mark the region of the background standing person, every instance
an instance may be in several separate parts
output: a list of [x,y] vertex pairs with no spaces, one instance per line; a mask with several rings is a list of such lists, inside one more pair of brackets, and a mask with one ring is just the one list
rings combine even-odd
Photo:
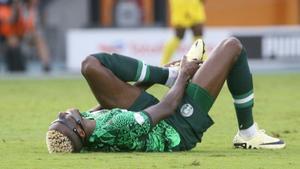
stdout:
[[167,42],[164,48],[163,55],[161,61],[161,65],[167,64],[170,61],[173,54],[180,44],[181,40],[184,38],[185,32],[187,29],[191,29],[193,33],[194,38],[194,42],[197,39],[202,38],[203,32],[203,25],[206,19],[204,5],[204,0],[169,0],[170,9],[171,25],[175,31],[175,35]]
[[26,67],[25,58],[21,50],[21,42],[22,32],[21,27],[22,21],[20,15],[21,8],[20,1],[16,1],[9,0],[5,1],[1,1],[0,6],[0,30],[1,44],[4,56],[5,61],[7,66],[6,67],[8,71],[25,71]]
[[48,48],[40,30],[38,22],[38,0],[30,0],[20,1],[17,0],[13,1],[5,1],[7,2],[0,5],[0,35],[2,39],[4,48],[4,53],[7,66],[7,70],[12,71],[26,71],[26,53],[23,49],[23,45],[27,46],[32,47],[37,50],[37,55],[40,59],[42,63],[42,69],[46,72],[50,71],[50,61]]
[[22,28],[24,33],[24,37],[25,43],[27,43],[31,46],[35,47],[36,51],[37,51],[37,55],[41,61],[43,71],[47,72],[51,70],[50,64],[50,60],[48,48],[46,44],[46,42],[42,34],[39,22],[38,21],[39,12],[38,10],[39,0],[25,0],[22,9],[22,15],[21,15],[23,23],[22,24]]

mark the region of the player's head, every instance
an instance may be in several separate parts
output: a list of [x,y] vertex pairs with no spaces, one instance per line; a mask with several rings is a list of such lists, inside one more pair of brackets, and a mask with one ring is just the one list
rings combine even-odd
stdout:
[[85,136],[86,136],[82,117],[80,116],[79,111],[69,111],[65,112],[60,112],[58,116],[58,119],[53,122],[52,122],[46,135],[46,142],[48,149],[49,153],[58,153],[63,152],[61,153],[74,152],[79,152],[82,148],[85,141]]

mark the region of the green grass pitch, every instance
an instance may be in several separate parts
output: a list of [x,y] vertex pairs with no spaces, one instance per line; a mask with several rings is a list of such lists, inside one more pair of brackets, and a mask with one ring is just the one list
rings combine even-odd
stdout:
[[[137,168],[160,169],[170,168],[174,169],[189,168],[214,169],[287,169],[300,168],[300,128],[300,73],[293,74],[259,74],[254,76],[256,101],[254,111],[254,116],[260,127],[265,129],[269,133],[279,136],[287,142],[286,149],[277,151],[271,150],[245,150],[233,149],[231,141],[237,130],[237,123],[231,98],[226,86],[222,91],[210,113],[216,123],[204,134],[203,142],[190,152],[170,153],[97,153],[69,154],[58,154],[52,155],[48,154],[45,143],[45,133],[50,122],[56,118],[57,112],[74,106],[82,110],[86,110],[97,104],[83,78],[62,79],[58,78],[51,79],[0,79],[0,169],[69,169],[124,168],[133,169]],[[156,96],[162,97],[161,86],[157,86],[150,89]]]

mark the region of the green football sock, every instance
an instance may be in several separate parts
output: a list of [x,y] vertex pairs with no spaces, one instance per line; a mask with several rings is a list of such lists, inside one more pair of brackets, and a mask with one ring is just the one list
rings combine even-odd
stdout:
[[168,68],[164,68],[153,66],[148,65],[139,60],[124,56],[116,54],[98,53],[100,54],[96,54],[92,55],[95,56],[105,67],[109,69],[120,79],[125,82],[135,81],[136,82],[140,82],[144,84],[154,84],[156,83],[165,85],[170,86],[172,86],[175,81],[177,77],[177,70],[170,69]]
[[246,129],[250,127],[254,122],[252,113],[252,109],[254,104],[254,95],[253,90],[252,75],[251,75],[247,59],[247,55],[245,49],[243,49],[237,61],[230,72],[227,80],[227,84],[233,98],[237,117],[239,126],[239,129]]

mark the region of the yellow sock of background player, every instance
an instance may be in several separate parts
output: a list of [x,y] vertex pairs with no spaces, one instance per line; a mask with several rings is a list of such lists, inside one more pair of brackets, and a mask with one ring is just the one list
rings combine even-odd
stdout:
[[173,38],[168,41],[170,42],[167,42],[164,48],[163,52],[163,56],[160,63],[162,65],[164,65],[170,62],[171,58],[175,51],[178,47],[180,43],[181,40],[177,37],[173,37]]

